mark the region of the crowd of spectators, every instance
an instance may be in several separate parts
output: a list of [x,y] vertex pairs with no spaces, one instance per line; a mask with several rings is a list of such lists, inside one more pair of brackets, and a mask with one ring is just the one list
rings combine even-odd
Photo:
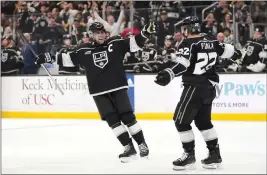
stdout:
[[[42,47],[37,47],[38,53],[46,52],[55,53],[55,51],[63,45],[63,36],[67,34],[71,35],[72,39],[71,41],[73,45],[79,45],[87,37],[86,33],[90,24],[96,21],[103,23],[107,31],[107,38],[116,35],[120,35],[125,38],[130,33],[134,35],[139,33],[145,23],[151,20],[157,21],[159,30],[155,37],[151,40],[153,48],[158,51],[157,56],[162,55],[160,50],[166,48],[166,36],[172,36],[171,43],[171,47],[176,48],[183,39],[183,35],[175,25],[185,17],[193,14],[202,19],[202,10],[207,6],[215,2],[215,1],[194,2],[190,1],[137,1],[133,2],[129,1],[65,1],[16,1],[1,1],[1,46],[4,38],[11,38],[11,44],[20,48],[24,46],[16,36],[16,31],[20,30],[23,33],[28,37],[28,41]],[[238,1],[233,4],[228,1],[220,1],[216,6],[206,11],[201,24],[202,32],[216,36],[221,41],[226,43],[233,44],[241,49],[246,43],[251,36],[250,31],[250,25],[253,23],[267,23],[266,1],[254,1],[250,2],[244,1]],[[234,30],[237,30],[238,36],[238,40],[234,40]],[[235,17],[236,23],[232,23]]]

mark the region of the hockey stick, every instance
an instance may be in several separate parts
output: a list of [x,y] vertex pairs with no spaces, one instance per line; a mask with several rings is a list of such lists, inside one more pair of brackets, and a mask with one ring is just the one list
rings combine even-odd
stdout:
[[[21,32],[17,31],[18,36],[20,37],[26,46],[28,46],[28,47],[34,55],[35,57],[39,59],[38,55],[37,55],[33,49],[29,44],[29,43],[25,37]],[[64,93],[60,87],[57,83],[56,81],[51,74],[47,68],[42,64],[41,65],[42,67],[46,72],[55,85],[58,90],[59,90],[62,95],[64,95]]]
[[148,61],[144,62],[134,63],[124,64],[124,66],[132,66],[139,65],[143,65],[151,63],[162,63],[159,61]]

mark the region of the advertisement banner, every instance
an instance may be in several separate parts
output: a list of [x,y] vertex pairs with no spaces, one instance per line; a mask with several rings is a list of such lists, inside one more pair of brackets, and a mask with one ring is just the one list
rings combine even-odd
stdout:
[[[54,76],[57,82],[64,92],[64,96],[59,92],[49,77],[45,76],[19,76],[17,77],[2,77],[2,110],[4,114],[8,114],[8,117],[21,116],[28,116],[33,117],[36,115],[45,117],[68,118],[94,118],[99,117],[98,111],[93,99],[89,94],[86,78],[85,76]],[[217,92],[217,96],[213,102],[212,107],[212,112],[213,116],[218,116],[218,119],[235,119],[238,117],[239,120],[246,119],[253,119],[257,117],[259,121],[266,118],[266,86],[266,74],[224,74],[220,76],[220,83],[216,88]],[[135,75],[127,74],[127,78],[129,86],[128,91],[131,103],[137,116],[145,119],[171,119],[182,92],[183,88],[182,86],[181,77],[175,78],[169,85],[164,87],[156,84],[154,75]]]
[[216,88],[217,94],[216,98],[213,103],[212,110],[215,113],[266,113],[266,75],[260,74],[236,74],[226,75],[222,74],[224,75],[220,75],[220,83]]
[[2,88],[2,106],[3,110],[8,111],[51,111],[49,112],[57,111],[66,112],[70,111],[75,112],[79,111],[82,112],[97,112],[97,109],[94,103],[93,98],[89,95],[87,83],[85,76],[56,76],[54,77],[56,81],[65,94],[62,96],[50,78],[46,76],[24,76],[22,77],[6,77],[2,78],[3,85]]

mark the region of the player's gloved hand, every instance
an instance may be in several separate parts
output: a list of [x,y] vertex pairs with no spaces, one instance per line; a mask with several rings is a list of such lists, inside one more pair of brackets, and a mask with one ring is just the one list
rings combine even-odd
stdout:
[[35,64],[40,65],[46,63],[53,63],[54,59],[49,53],[42,53],[41,55],[40,53],[36,59]]
[[259,57],[262,58],[266,59],[267,57],[267,51],[262,51],[259,53]]
[[235,60],[240,60],[242,57],[242,52],[239,50],[235,49],[234,55],[233,56]]
[[157,27],[155,22],[150,22],[150,23],[145,25],[142,30],[143,31],[141,31],[144,36],[148,38],[149,38],[153,35],[151,34],[155,34],[157,31],[156,27],[157,29]]
[[155,83],[160,84],[158,85],[164,86],[168,85],[175,76],[173,72],[170,68],[168,68],[158,73],[158,75],[156,77]]

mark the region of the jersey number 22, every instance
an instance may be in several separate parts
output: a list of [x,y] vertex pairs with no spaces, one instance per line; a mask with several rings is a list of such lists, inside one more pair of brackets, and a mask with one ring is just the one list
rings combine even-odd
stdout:
[[198,53],[197,57],[197,61],[195,65],[195,68],[193,74],[195,74],[199,75],[203,74],[208,70],[214,66],[216,62],[217,54],[216,52],[211,52],[209,53]]

